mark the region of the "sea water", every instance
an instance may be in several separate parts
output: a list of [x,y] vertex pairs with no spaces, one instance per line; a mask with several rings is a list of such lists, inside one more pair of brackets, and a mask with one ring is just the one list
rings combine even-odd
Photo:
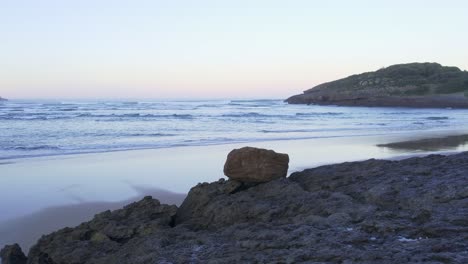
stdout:
[[111,101],[58,100],[54,101],[26,100],[12,100],[0,103],[0,160],[40,156],[117,151],[122,150],[165,148],[179,146],[197,146],[243,142],[253,142],[275,140],[346,137],[404,133],[422,131],[440,131],[448,128],[462,131],[468,129],[468,110],[445,109],[375,108],[302,105],[290,105],[280,100],[175,100],[165,101],[151,100]]

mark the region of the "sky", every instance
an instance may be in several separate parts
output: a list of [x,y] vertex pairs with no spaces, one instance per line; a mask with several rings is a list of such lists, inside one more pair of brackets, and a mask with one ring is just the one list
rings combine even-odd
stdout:
[[301,92],[321,83],[399,63],[418,62],[435,62],[468,70],[468,1],[397,0],[389,1],[374,1],[251,0],[222,1],[192,0],[131,0],[55,0],[0,0],[0,96],[11,98],[200,98],[284,98]]

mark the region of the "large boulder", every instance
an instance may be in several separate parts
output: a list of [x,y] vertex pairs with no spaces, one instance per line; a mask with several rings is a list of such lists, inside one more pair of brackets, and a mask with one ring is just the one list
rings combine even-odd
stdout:
[[1,263],[6,264],[25,264],[27,263],[27,259],[25,255],[18,244],[13,244],[15,245],[10,245],[6,246],[0,251],[0,255]]
[[289,157],[287,154],[277,153],[272,150],[262,149],[250,147],[245,147],[233,150],[228,154],[226,162],[224,166],[224,174],[231,179],[243,182],[258,182],[256,183],[267,182],[279,178],[286,177],[288,169]]
[[[304,190],[299,184],[292,182],[287,178],[281,178],[269,182],[260,184],[256,183],[242,183],[237,181],[220,179],[218,182],[208,183],[201,183],[191,189],[187,197],[177,211],[176,222],[176,226],[182,225],[192,230],[213,229],[222,230],[230,226],[241,224],[256,223],[271,223],[277,221],[281,221],[289,217],[293,217],[314,211],[315,214],[321,214],[324,207],[320,205],[316,194],[310,193]],[[351,209],[351,205],[347,203],[346,210]],[[315,201],[305,203],[296,201]]]

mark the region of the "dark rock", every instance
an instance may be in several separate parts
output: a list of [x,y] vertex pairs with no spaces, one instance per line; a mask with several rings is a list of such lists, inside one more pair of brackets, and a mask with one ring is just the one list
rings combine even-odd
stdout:
[[286,177],[288,169],[289,157],[287,154],[277,153],[272,150],[261,149],[250,147],[246,147],[239,149],[234,149],[228,154],[226,162],[224,166],[224,173],[231,179],[246,182],[267,182],[282,177]]
[[[432,155],[422,158],[414,158],[398,161],[372,160],[323,166],[294,173],[288,178],[280,178],[264,183],[250,183],[222,179],[213,183],[205,183],[194,186],[180,208],[160,204],[149,197],[118,211],[99,214],[91,221],[74,228],[67,228],[43,237],[29,253],[28,264],[63,263],[84,264],[121,263],[298,263],[468,263],[468,187],[468,152],[449,156]],[[430,173],[415,173],[421,168]]]
[[23,252],[18,244],[13,244],[15,245],[9,245],[4,247],[0,252],[1,263],[6,264],[25,264],[27,263],[27,259]]
[[107,211],[96,215],[92,221],[84,223],[75,228],[66,228],[46,236],[42,237],[36,245],[32,247],[28,255],[29,263],[100,263],[116,263],[119,261],[112,261],[112,255],[117,253],[127,244],[132,244],[133,240],[146,236],[149,236],[165,229],[170,229],[173,223],[177,208],[176,206],[161,205],[158,200],[155,200],[150,197],[145,197],[143,200],[129,205],[122,209],[113,212]]
[[186,199],[180,207],[177,213],[176,224],[185,223],[197,228],[211,228],[215,227],[220,228],[231,225],[243,223],[251,221],[268,222],[275,220],[287,218],[287,216],[297,216],[302,210],[304,212],[313,210],[311,204],[307,204],[299,203],[292,207],[290,203],[293,200],[301,201],[314,198],[314,195],[303,190],[298,184],[291,182],[285,178],[266,183],[250,186],[242,184],[239,188],[239,192],[229,193],[225,191],[231,181],[220,183],[204,184],[194,187],[189,193]]
[[411,63],[390,66],[376,71],[354,75],[334,81],[321,84],[285,100],[290,104],[308,104],[354,106],[409,107],[468,108],[468,72],[462,71],[456,67],[448,67],[435,63]]
[[0,102],[4,101],[8,101],[8,99],[0,97]]

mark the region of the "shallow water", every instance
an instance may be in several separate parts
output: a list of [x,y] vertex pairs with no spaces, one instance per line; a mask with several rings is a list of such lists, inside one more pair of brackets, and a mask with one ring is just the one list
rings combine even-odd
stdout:
[[436,131],[448,128],[452,130],[468,130],[468,110],[437,109],[377,108],[324,106],[289,105],[279,100],[219,100],[197,101],[19,101],[14,100],[0,104],[0,160],[24,157],[98,152],[183,146],[222,144],[241,142],[254,142],[272,140],[324,138],[394,134],[421,131]]

